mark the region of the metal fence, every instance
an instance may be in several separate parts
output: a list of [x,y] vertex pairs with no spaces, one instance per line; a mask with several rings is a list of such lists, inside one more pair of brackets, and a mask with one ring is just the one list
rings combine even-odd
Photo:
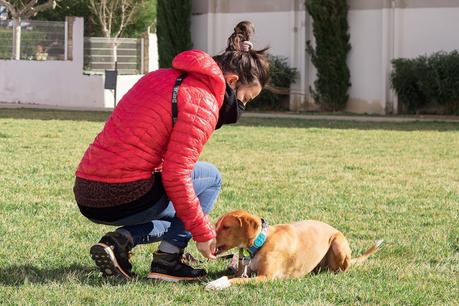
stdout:
[[[20,21],[20,29],[16,29],[14,20],[0,20],[0,59],[15,59],[15,46],[19,45],[19,58],[22,60],[65,60],[66,30],[65,22],[26,20]],[[15,44],[15,33],[19,40],[19,44]]]
[[144,69],[144,57],[143,53],[144,47],[144,38],[118,38],[115,43],[113,39],[97,37],[86,37],[84,47],[84,70],[97,73],[116,68],[115,67],[115,61],[113,49],[116,43],[117,47],[117,67],[120,74],[140,74]]

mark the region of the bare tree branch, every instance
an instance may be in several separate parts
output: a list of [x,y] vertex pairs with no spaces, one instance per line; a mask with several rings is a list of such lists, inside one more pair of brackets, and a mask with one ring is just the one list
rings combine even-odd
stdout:
[[107,37],[117,38],[121,36],[126,27],[132,23],[134,17],[138,11],[144,4],[145,0],[90,0],[90,7],[92,12],[96,15],[102,29],[104,36]]
[[57,4],[56,0],[47,0],[49,1],[45,3],[31,8],[31,10],[33,13],[32,17],[33,16],[34,16],[39,12],[44,11],[49,9],[53,9],[55,8]]
[[54,9],[56,5],[56,0],[48,0],[45,4],[37,5],[39,0],[30,0],[27,2],[19,1],[19,5],[15,6],[10,2],[6,0],[0,0],[0,5],[5,6],[10,13],[13,18],[22,18],[26,19],[36,15],[38,12],[43,11],[49,9]]
[[38,0],[29,0],[29,2],[24,5],[23,3],[22,9],[19,10],[18,14],[20,17],[27,18],[31,16],[27,16],[30,14],[31,10],[38,2]]
[[13,18],[16,18],[17,16],[17,12],[15,8],[12,4],[5,0],[0,0],[0,5],[4,6],[9,12]]
[[110,37],[110,34],[107,28],[107,25],[105,15],[106,0],[102,0],[96,6],[96,0],[90,0],[89,5],[90,3],[90,8],[93,13],[97,18],[101,26],[102,30],[103,33],[105,37]]

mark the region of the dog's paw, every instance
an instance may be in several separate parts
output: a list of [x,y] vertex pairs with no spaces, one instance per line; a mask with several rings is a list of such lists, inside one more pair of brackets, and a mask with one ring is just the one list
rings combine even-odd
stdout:
[[231,284],[227,276],[224,276],[207,284],[205,288],[207,290],[221,290],[227,288],[231,286]]

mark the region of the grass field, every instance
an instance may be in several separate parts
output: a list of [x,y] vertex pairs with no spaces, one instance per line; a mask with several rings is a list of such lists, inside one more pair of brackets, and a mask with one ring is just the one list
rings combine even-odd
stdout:
[[[73,198],[72,189],[75,169],[85,149],[102,127],[108,113],[97,113],[0,109],[0,304],[23,304],[220,305],[330,305],[335,304],[364,305],[459,305],[458,281],[459,277],[459,124],[435,123],[385,124],[311,121],[243,119],[241,124],[222,128],[213,135],[201,158],[218,166],[224,179],[223,190],[212,215],[213,219],[230,209],[244,208],[267,219],[272,224],[289,222],[302,219],[318,219],[333,225],[344,232],[350,241],[354,254],[362,252],[376,239],[385,239],[385,246],[364,265],[352,268],[349,272],[335,275],[323,273],[299,279],[236,287],[220,292],[205,292],[202,283],[175,284],[152,282],[145,279],[156,244],[135,248],[134,265],[139,278],[132,282],[106,281],[99,276],[88,254],[88,249],[110,227],[93,224],[80,215]],[[226,262],[210,262],[204,264],[213,279],[220,276]],[[190,251],[197,254],[193,243]]]

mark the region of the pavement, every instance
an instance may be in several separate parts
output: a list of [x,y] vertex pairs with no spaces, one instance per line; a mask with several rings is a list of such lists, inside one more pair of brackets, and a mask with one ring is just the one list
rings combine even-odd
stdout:
[[442,122],[459,123],[459,116],[448,116],[426,115],[418,115],[408,116],[402,115],[394,116],[390,115],[386,116],[351,115],[334,115],[312,114],[306,114],[285,112],[281,113],[277,112],[245,112],[242,116],[250,118],[263,118],[286,119],[309,120],[322,120],[343,121],[366,122],[381,122],[396,123],[419,122]]
[[[378,122],[397,123],[420,122],[440,122],[459,123],[459,116],[420,115],[389,115],[385,116],[381,115],[359,115],[345,114],[333,115],[316,113],[318,114],[306,114],[290,112],[249,112],[244,112],[243,116],[249,118],[262,118],[285,119],[308,120],[320,120],[343,121],[366,122]],[[0,102],[0,112],[2,108],[12,108],[16,109],[25,108],[46,109],[55,110],[80,111],[104,111],[109,112],[113,110],[109,109],[92,109],[73,107],[66,107],[30,104],[8,103],[4,103]]]

